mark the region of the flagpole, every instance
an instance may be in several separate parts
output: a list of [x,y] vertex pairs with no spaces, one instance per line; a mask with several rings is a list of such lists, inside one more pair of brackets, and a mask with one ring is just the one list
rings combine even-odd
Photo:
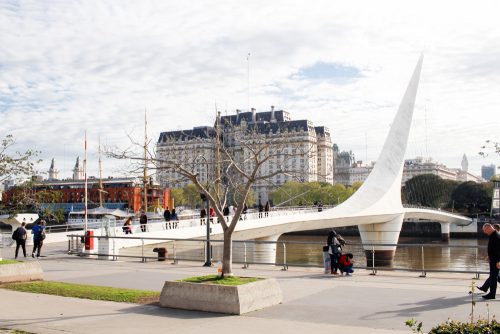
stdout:
[[87,195],[88,190],[87,169],[87,133],[85,129],[85,144],[84,148],[85,148],[84,169],[84,178],[85,182],[84,195],[84,235],[86,236],[87,232],[88,216],[88,210],[87,205],[88,207],[87,199],[88,193]]

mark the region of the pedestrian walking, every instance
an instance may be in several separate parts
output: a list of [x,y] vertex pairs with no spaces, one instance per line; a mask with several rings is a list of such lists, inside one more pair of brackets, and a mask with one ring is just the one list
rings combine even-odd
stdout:
[[258,209],[259,215],[258,213],[258,218],[262,218],[263,214],[264,208],[261,202],[259,201]]
[[39,220],[36,225],[32,228],[33,240],[34,244],[32,252],[32,257],[35,258],[35,251],[36,253],[36,258],[40,257],[41,253],[41,249],[43,245],[43,241],[45,238],[45,221],[43,220]]
[[19,249],[21,246],[23,253],[24,257],[26,257],[26,248],[27,232],[25,228],[26,223],[22,222],[21,226],[16,229],[13,233],[13,238],[16,242],[15,257],[17,260]]
[[265,217],[268,217],[270,209],[270,204],[268,200],[265,205],[264,212],[265,210]]
[[484,292],[490,292],[485,295],[481,297],[488,300],[496,298],[497,282],[500,269],[500,235],[494,228],[491,224],[487,223],[483,225],[483,231],[488,237],[488,245],[487,249],[489,268],[489,276],[487,280],[478,289]]

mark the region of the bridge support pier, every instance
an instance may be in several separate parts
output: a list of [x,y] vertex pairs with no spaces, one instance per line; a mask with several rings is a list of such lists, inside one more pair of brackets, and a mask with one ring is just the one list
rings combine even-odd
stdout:
[[363,244],[373,244],[364,246],[367,263],[367,266],[372,266],[374,260],[375,266],[384,266],[392,264],[396,249],[396,246],[383,246],[388,244],[395,245],[397,244],[403,221],[404,214],[402,214],[390,221],[383,223],[360,225],[358,226]]
[[441,228],[441,240],[444,242],[448,242],[450,238],[450,223],[448,222],[440,222]]
[[256,262],[275,265],[276,261],[276,255],[277,245],[276,243],[280,235],[271,235],[273,236],[264,237],[256,239],[254,258],[255,258]]

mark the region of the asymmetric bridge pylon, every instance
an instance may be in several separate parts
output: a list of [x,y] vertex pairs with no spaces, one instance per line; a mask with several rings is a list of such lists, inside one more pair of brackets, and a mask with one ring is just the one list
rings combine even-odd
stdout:
[[239,224],[236,229],[234,239],[256,239],[276,241],[281,234],[288,232],[319,229],[331,227],[358,225],[363,243],[376,245],[365,248],[370,253],[369,262],[372,258],[373,249],[376,264],[384,264],[392,260],[395,252],[396,246],[387,246],[383,244],[397,244],[404,218],[416,217],[432,219],[441,222],[443,233],[448,232],[450,223],[468,223],[470,219],[459,215],[429,210],[403,208],[401,200],[401,183],[404,164],[404,160],[423,60],[422,54],[416,66],[375,166],[367,179],[354,195],[338,206],[321,212],[270,218],[255,220],[250,224]]

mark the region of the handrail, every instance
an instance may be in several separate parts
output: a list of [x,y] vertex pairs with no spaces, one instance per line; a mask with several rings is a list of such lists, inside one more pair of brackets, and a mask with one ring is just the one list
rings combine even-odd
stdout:
[[[396,246],[400,248],[413,247],[421,254],[421,268],[415,268],[416,261],[412,267],[389,267],[376,265],[373,257],[371,266],[364,266],[356,265],[355,268],[371,270],[374,275],[380,270],[421,272],[420,277],[425,277],[428,272],[471,273],[477,276],[488,273],[485,268],[481,268],[478,262],[478,250],[484,251],[487,247],[483,245],[454,245],[427,243],[383,244],[363,243],[346,243],[347,247],[362,246],[366,249],[371,249],[374,257],[374,246]],[[292,260],[289,255],[294,253],[293,246],[310,245],[320,254],[319,250],[325,244],[321,242],[285,241],[233,240],[233,263],[242,264],[244,268],[248,268],[250,264],[267,264],[282,266],[284,271],[291,267],[321,267],[321,262],[299,262]],[[148,247],[157,247],[159,243],[168,250],[168,258],[175,263],[179,261],[204,261],[203,247],[206,247],[207,240],[201,239],[160,238],[133,236],[91,236],[94,238],[108,240],[132,239],[141,240],[141,246],[123,249],[119,254],[100,254],[96,252],[89,254],[96,256],[109,256],[109,258],[137,258],[144,262],[157,258],[153,254],[152,249],[147,249],[146,241],[156,241]],[[467,249],[476,250],[471,255],[469,263],[465,264],[463,268],[428,267],[424,248],[444,248]],[[268,256],[257,248],[262,244],[274,244],[276,249],[282,250],[282,254],[271,263],[267,260]],[[75,247],[82,236],[78,234],[70,234],[68,245],[68,254],[81,254],[81,248]],[[223,240],[211,240],[212,246],[222,248]],[[221,259],[221,251],[213,257]],[[134,254],[132,249],[139,249],[139,253]],[[262,255],[266,259],[258,259]]]

